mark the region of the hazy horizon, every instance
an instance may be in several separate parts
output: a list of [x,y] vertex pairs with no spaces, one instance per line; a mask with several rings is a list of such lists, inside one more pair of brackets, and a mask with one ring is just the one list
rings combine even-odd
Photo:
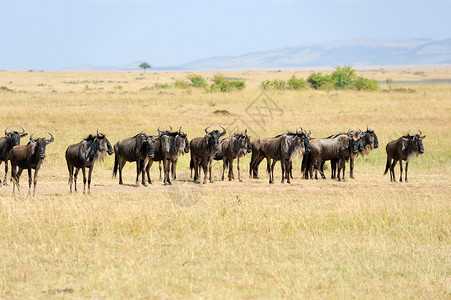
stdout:
[[140,60],[146,61],[154,67],[175,66],[206,57],[231,56],[310,43],[361,38],[394,40],[417,39],[443,40],[451,37],[451,19],[447,16],[451,10],[451,0],[415,1],[385,1],[371,2],[363,0],[322,0],[310,3],[293,0],[272,0],[239,2],[235,0],[210,2],[206,1],[185,2],[181,1],[135,0],[81,0],[76,2],[51,0],[36,1],[28,0],[0,2],[0,29],[2,40],[0,51],[0,70],[55,70],[78,65],[123,65]]

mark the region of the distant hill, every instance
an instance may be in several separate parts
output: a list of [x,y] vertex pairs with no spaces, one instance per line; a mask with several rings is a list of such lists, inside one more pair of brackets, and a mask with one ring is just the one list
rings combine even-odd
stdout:
[[250,53],[238,56],[222,57],[214,57],[196,60],[179,66],[188,69],[245,69],[268,68],[307,67],[332,66],[350,64],[354,66],[377,65],[415,65],[438,64],[451,64],[451,39],[436,41],[424,39],[386,41],[388,40],[356,39],[355,40],[339,41],[307,44],[284,48]]
[[[159,67],[153,65],[151,70],[219,70],[304,67],[324,67],[348,64],[356,66],[424,65],[451,64],[451,38],[439,41],[428,39],[394,40],[359,39],[306,44],[283,48],[249,53],[238,56],[212,57],[200,59],[177,66]],[[140,70],[139,65],[142,61],[136,61],[123,66],[101,66],[83,65],[64,69],[67,70],[78,71],[91,70],[112,70],[125,71]]]

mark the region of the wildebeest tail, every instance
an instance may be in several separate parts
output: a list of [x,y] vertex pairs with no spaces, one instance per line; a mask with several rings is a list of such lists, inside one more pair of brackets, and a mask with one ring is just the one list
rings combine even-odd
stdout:
[[387,157],[386,167],[383,175],[387,175],[386,174],[388,171],[390,167],[390,159]]
[[190,169],[191,173],[190,178],[194,177],[193,176],[194,162],[192,158],[192,157],[191,155],[190,162]]
[[114,168],[113,171],[113,178],[115,178],[117,174],[118,166],[119,165],[116,153],[115,154]]

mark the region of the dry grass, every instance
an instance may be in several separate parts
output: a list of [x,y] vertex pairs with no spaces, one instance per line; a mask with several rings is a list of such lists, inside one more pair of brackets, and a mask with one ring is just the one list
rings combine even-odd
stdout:
[[[294,73],[299,77],[307,77],[309,72],[256,72],[226,73],[228,77],[245,78],[247,87],[244,91],[228,93],[208,93],[201,89],[154,89],[155,83],[163,84],[186,78],[187,73],[100,73],[0,72],[0,86],[1,112],[0,127],[22,125],[29,131],[42,135],[49,131],[55,134],[55,142],[47,147],[47,157],[40,174],[35,198],[26,197],[26,173],[22,178],[22,194],[14,198],[10,187],[0,187],[0,297],[13,299],[34,298],[264,298],[272,297],[337,298],[449,298],[451,294],[450,198],[451,166],[451,84],[418,84],[396,86],[412,89],[416,92],[398,91],[361,92],[347,91],[270,91],[266,94],[276,104],[274,112],[252,117],[245,111],[261,93],[257,85],[265,79],[288,79]],[[280,170],[276,174],[276,184],[270,186],[261,166],[262,179],[252,180],[247,177],[249,156],[241,162],[243,182],[219,182],[221,165],[215,164],[215,184],[199,185],[189,182],[188,155],[179,162],[179,178],[172,187],[164,187],[158,180],[158,167],[151,170],[154,183],[151,187],[120,186],[111,177],[113,158],[109,157],[94,170],[92,196],[68,195],[67,172],[63,155],[67,146],[99,128],[113,142],[143,130],[154,134],[157,127],[182,126],[190,139],[201,135],[208,124],[233,124],[250,128],[253,136],[270,136],[301,126],[319,137],[368,124],[377,132],[381,147],[369,155],[356,161],[356,179],[342,184],[329,179],[324,181],[302,181],[299,177],[299,162],[295,163],[295,178],[292,185],[279,184]],[[424,144],[426,153],[414,159],[409,167],[409,183],[389,183],[389,178],[382,176],[385,163],[385,143],[417,127],[427,134]],[[362,71],[365,77],[409,82],[430,79],[450,79],[449,70]],[[127,164],[124,170],[124,183],[134,183],[134,165]],[[265,105],[258,101],[247,110],[252,113]],[[217,110],[228,110],[230,115],[213,114]],[[213,73],[202,73],[205,78],[213,78]]]

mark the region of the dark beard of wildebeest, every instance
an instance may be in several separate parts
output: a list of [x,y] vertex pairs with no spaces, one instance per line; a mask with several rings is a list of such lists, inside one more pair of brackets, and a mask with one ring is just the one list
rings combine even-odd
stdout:
[[119,171],[119,184],[123,185],[122,174],[122,169],[126,162],[136,162],[136,167],[137,173],[135,186],[139,186],[139,176],[142,172],[142,186],[148,186],[145,182],[145,170],[144,166],[148,158],[154,158],[154,137],[141,132],[133,137],[127,138],[119,141],[114,145],[115,159],[114,167],[113,172],[113,177],[116,177],[118,169]]
[[[354,160],[360,155],[364,156],[369,154],[373,149],[379,148],[378,139],[376,134],[367,124],[367,130],[364,132],[362,132],[362,136],[359,147],[359,152],[355,156],[351,156],[349,160],[350,160],[350,178],[354,179],[353,171],[354,169]],[[331,160],[331,179],[336,179],[336,168],[337,160]],[[323,171],[324,162],[320,169]],[[330,137],[334,137],[338,135],[334,135]]]
[[[182,132],[180,126],[179,131],[172,132],[170,131],[160,131],[158,128],[159,136],[155,142],[155,153],[154,158],[150,159],[146,167],[146,170],[149,183],[151,183],[150,176],[150,167],[154,161],[163,161],[164,173],[164,184],[168,185],[172,184],[170,178],[170,170],[172,173],[174,181],[176,178],[176,166],[179,155],[183,155],[189,152],[189,144],[186,133]],[[160,169],[160,179],[161,177],[161,167]],[[170,169],[172,163],[172,168]]]
[[360,136],[357,132],[349,132],[347,134],[338,136],[331,138],[319,139],[315,139],[310,142],[311,148],[311,152],[304,157],[302,164],[302,172],[305,179],[309,178],[313,179],[313,169],[316,165],[315,175],[315,179],[317,179],[317,170],[320,169],[321,176],[325,180],[325,176],[320,167],[324,160],[338,160],[338,173],[337,180],[341,181],[340,173],[343,169],[343,182],[345,178],[344,174],[345,170],[345,161],[350,157],[354,155],[358,152]]
[[[72,191],[72,185],[74,180],[75,188],[75,192],[77,192],[77,176],[81,167],[82,171],[84,188],[82,193],[86,193],[86,181],[88,182],[88,194],[90,191],[91,177],[95,162],[99,160],[103,160],[105,153],[112,156],[113,152],[112,146],[105,135],[97,131],[97,135],[90,135],[79,143],[68,146],[65,154],[69,175],[70,194]],[[88,179],[86,180],[86,175],[85,168],[89,168],[88,175]],[[75,169],[75,175],[74,172],[74,167]]]
[[227,167],[229,168],[228,173],[228,177],[229,181],[234,179],[233,168],[233,163],[234,159],[237,159],[237,163],[238,181],[242,182],[240,175],[240,158],[251,152],[252,148],[250,140],[250,136],[247,135],[247,128],[241,133],[234,133],[234,135],[221,140],[219,143],[218,150],[214,158],[216,160],[223,160],[223,165],[222,180],[224,180],[224,174]]
[[207,180],[207,168],[209,172],[209,179],[210,183],[214,183],[212,176],[212,161],[215,155],[218,150],[219,140],[220,137],[226,134],[226,130],[224,127],[220,126],[222,129],[222,133],[217,130],[207,131],[212,126],[208,126],[205,130],[206,134],[204,137],[197,137],[191,140],[190,145],[191,157],[190,162],[191,178],[192,176],[192,171],[194,168],[194,182],[197,182],[200,176],[200,167],[202,167],[204,174],[204,178],[203,183],[206,184]]
[[[4,175],[3,185],[7,185],[8,162],[8,154],[13,147],[19,145],[20,145],[20,138],[21,138],[27,135],[29,133],[25,133],[25,131],[23,127],[22,128],[22,132],[14,131],[8,131],[8,126],[5,130],[5,137],[1,137],[0,140],[0,164],[5,161],[5,177]],[[1,180],[0,182],[0,187],[1,185]]]
[[[53,134],[49,133],[50,139],[41,138],[33,139],[33,133],[30,137],[30,142],[26,145],[19,145],[12,148],[8,155],[8,157],[11,163],[11,177],[13,181],[13,193],[15,193],[15,188],[16,184],[19,192],[20,192],[20,186],[19,181],[21,174],[24,169],[28,170],[29,185],[29,189],[28,194],[30,194],[32,179],[32,169],[35,169],[33,180],[34,187],[33,190],[33,195],[35,195],[37,180],[37,176],[41,166],[45,157],[45,152],[47,144],[52,143],[54,140]],[[15,170],[18,166],[18,171]]]
[[262,157],[267,159],[267,170],[269,177],[269,184],[274,183],[274,167],[277,161],[281,161],[282,173],[282,184],[286,178],[288,183],[290,183],[290,177],[288,172],[293,158],[297,156],[303,156],[309,148],[309,142],[306,149],[306,145],[305,140],[309,141],[307,135],[302,129],[300,133],[296,128],[296,133],[283,134],[274,138],[262,138],[258,139],[252,143],[252,157],[250,167],[250,174],[252,174],[252,170],[255,169],[255,165],[262,160]]
[[424,149],[422,141],[427,135],[421,136],[422,133],[419,129],[419,134],[411,135],[409,131],[406,136],[403,136],[396,140],[390,141],[386,146],[387,160],[384,175],[390,170],[390,179],[392,182],[396,182],[395,174],[394,169],[398,160],[400,164],[400,182],[402,182],[402,160],[406,161],[405,177],[405,181],[408,181],[407,175],[408,169],[408,165],[412,157],[417,156],[424,153]]
[[[258,179],[259,178],[258,174],[258,170],[260,162],[266,157],[260,152],[260,148],[265,142],[268,138],[264,139],[258,139],[252,143],[252,155],[250,164],[249,173],[250,177]],[[299,137],[303,139],[304,143],[304,147],[305,151],[304,151],[303,155],[310,152],[310,144],[309,142],[311,138],[310,137],[311,132],[307,133],[308,132],[301,128],[301,131],[296,133],[289,132],[284,134],[277,135],[273,138],[278,138],[284,135],[293,136],[299,135]],[[292,179],[292,162],[290,161],[287,168],[287,175]]]

